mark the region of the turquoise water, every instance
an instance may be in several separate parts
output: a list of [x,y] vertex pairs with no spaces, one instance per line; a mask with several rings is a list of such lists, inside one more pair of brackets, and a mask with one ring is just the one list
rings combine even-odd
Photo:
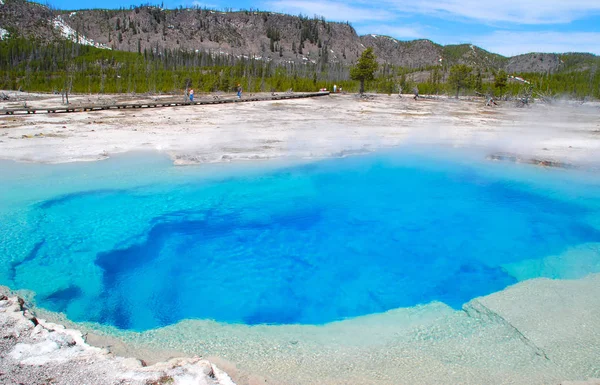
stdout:
[[0,163],[4,184],[0,197],[0,284],[35,291],[37,306],[64,313],[72,320],[98,322],[124,329],[147,330],[191,318],[250,324],[317,324],[439,300],[457,309],[472,298],[498,291],[518,281],[504,266],[560,254],[580,244],[599,242],[600,178],[576,172],[497,163],[479,164],[466,159],[409,154],[380,154],[291,165],[254,164],[175,167],[165,158],[154,155],[132,155],[101,162],[48,165]]

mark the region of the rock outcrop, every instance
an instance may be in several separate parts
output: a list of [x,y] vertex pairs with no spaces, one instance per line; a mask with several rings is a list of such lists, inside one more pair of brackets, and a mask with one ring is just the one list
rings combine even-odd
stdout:
[[235,385],[227,374],[206,360],[199,358],[178,358],[148,366],[138,359],[115,356],[106,350],[88,345],[85,341],[81,332],[39,319],[27,309],[23,300],[16,296],[0,294],[0,384],[83,384],[106,385],[120,384],[141,385],[178,384],[213,385]]

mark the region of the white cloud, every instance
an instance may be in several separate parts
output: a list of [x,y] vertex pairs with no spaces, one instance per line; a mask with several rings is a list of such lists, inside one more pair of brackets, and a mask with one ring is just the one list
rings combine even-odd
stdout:
[[207,3],[195,0],[191,2],[191,4],[192,6],[200,8],[215,9],[219,9],[222,7],[216,4],[208,3]]
[[278,0],[264,2],[264,6],[267,10],[290,14],[303,14],[311,17],[315,15],[322,16],[329,20],[338,21],[360,22],[392,19],[396,16],[387,11],[376,9],[372,7],[365,7],[357,3],[353,5],[347,5],[348,3],[333,1],[295,0],[296,1]]
[[407,14],[417,14],[448,18],[470,19],[482,22],[493,23],[505,22],[517,24],[545,24],[568,23],[579,18],[596,14],[600,14],[600,1],[596,0],[504,0],[500,1],[470,0],[380,0],[376,2],[368,2],[364,0],[351,0],[344,2],[337,0],[325,0],[321,1],[313,0],[268,0],[263,4],[266,9],[293,14],[301,13],[311,16],[315,14],[324,16],[329,20],[359,22],[381,20],[391,20]]
[[361,25],[360,28],[357,28],[360,35],[367,34],[373,34],[389,36],[393,37],[400,40],[417,39],[425,37],[425,35],[421,32],[419,27],[411,26],[401,26],[385,24],[369,24],[365,25]]
[[486,22],[505,22],[523,24],[536,24],[567,23],[582,17],[600,13],[600,1],[596,0],[511,0],[493,1],[471,0],[384,0],[385,3],[400,12],[407,12],[446,17],[457,17],[471,19]]
[[512,56],[525,53],[534,52],[565,53],[566,52],[588,52],[600,55],[600,32],[553,32],[555,31],[535,32],[496,31],[489,35],[473,39],[473,43],[489,51],[507,56]]

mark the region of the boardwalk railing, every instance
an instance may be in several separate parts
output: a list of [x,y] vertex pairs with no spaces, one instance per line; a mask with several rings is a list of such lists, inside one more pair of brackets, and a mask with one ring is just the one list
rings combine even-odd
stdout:
[[155,101],[136,103],[99,104],[79,105],[66,105],[55,107],[17,108],[6,108],[0,109],[0,114],[8,115],[21,114],[52,113],[64,113],[120,109],[153,108],[199,105],[205,105],[231,103],[267,101],[307,98],[325,96],[329,95],[329,92],[318,92],[314,93],[300,93],[296,94],[284,93],[276,95],[264,96],[254,96],[239,98],[225,98],[217,97],[207,100],[200,100],[192,102],[188,101]]

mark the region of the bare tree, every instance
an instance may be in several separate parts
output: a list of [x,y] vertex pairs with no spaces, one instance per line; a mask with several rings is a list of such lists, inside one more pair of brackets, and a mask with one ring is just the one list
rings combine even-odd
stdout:
[[63,80],[63,86],[61,94],[62,102],[64,104],[69,104],[69,93],[71,92],[73,83],[73,73],[75,69],[73,63],[68,63],[65,68],[65,72]]

